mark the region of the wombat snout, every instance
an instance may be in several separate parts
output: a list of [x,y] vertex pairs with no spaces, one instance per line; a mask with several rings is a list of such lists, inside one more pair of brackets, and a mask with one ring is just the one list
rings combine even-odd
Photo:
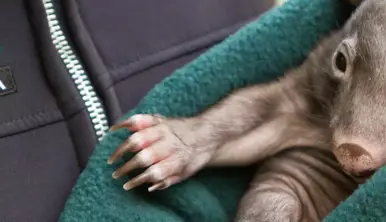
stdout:
[[343,144],[338,144],[334,150],[334,154],[344,170],[349,174],[353,176],[364,177],[370,177],[374,172],[377,167],[378,167],[376,162],[368,151],[363,147],[358,144],[354,143],[341,143]]

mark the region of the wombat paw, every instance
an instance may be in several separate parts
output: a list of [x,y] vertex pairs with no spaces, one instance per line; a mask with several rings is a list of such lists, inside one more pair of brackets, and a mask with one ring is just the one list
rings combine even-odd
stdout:
[[[205,152],[202,148],[196,149],[197,144],[192,143],[188,144],[184,142],[184,138],[191,138],[193,137],[190,122],[177,119],[168,119],[158,115],[148,115],[142,114],[133,116],[127,120],[112,127],[112,130],[123,128],[127,128],[132,131],[137,131],[121,144],[108,160],[109,165],[123,156],[126,152],[138,152],[135,156],[115,171],[112,176],[116,179],[138,168],[147,168],[145,171],[124,184],[123,189],[128,190],[146,183],[150,183],[154,184],[147,190],[151,191],[164,189],[185,179],[200,169],[209,161],[211,156],[209,152]],[[188,139],[189,142],[194,140]]]

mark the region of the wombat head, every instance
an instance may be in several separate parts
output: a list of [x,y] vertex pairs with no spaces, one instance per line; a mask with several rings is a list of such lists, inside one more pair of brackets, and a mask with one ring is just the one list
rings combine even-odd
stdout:
[[332,64],[333,76],[339,81],[339,85],[331,115],[331,127],[333,131],[334,153],[344,170],[351,175],[362,177],[367,177],[382,166],[386,164],[386,0],[365,0],[356,10],[343,28],[343,39],[338,47],[332,57]]

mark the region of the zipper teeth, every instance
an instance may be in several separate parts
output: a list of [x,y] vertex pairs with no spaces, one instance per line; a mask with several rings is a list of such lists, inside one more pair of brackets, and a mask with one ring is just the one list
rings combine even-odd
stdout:
[[107,132],[109,128],[107,118],[102,104],[95,92],[90,81],[83,68],[69,44],[63,32],[55,13],[55,11],[52,0],[42,0],[47,17],[49,27],[52,41],[56,48],[61,58],[65,65],[68,72],[76,86],[85,104],[88,113],[91,120],[97,137],[99,142]]

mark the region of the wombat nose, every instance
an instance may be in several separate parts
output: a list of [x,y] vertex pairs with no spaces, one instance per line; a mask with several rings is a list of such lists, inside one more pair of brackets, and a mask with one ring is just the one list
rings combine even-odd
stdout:
[[338,146],[334,151],[336,157],[346,172],[356,176],[368,176],[372,174],[374,170],[374,166],[375,164],[371,156],[365,149],[360,146],[356,144],[350,143],[345,143]]

